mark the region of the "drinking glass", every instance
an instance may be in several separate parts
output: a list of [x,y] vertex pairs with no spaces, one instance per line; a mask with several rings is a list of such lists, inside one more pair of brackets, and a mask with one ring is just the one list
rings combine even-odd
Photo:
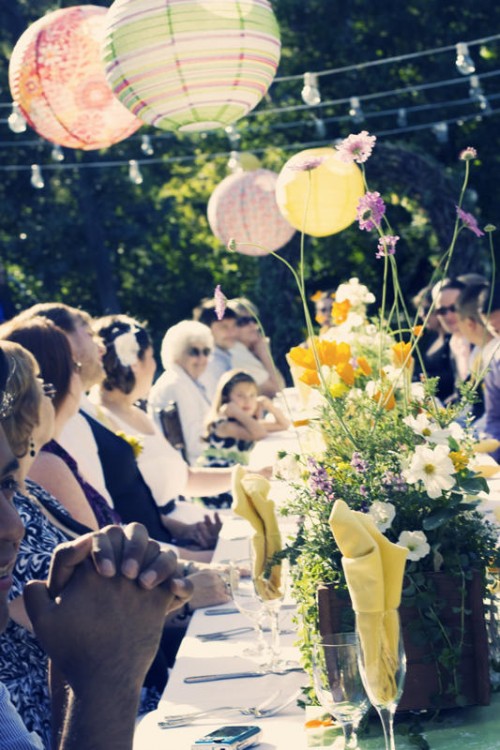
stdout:
[[250,558],[238,559],[238,563],[230,562],[229,567],[229,580],[232,598],[236,607],[241,613],[249,618],[255,630],[257,636],[257,640],[255,645],[244,650],[244,655],[261,657],[263,663],[267,663],[267,652],[268,648],[263,631],[263,624],[266,616],[266,612],[261,601],[257,595],[251,575],[243,575],[239,570],[251,570],[252,562]]
[[[262,585],[262,577],[259,581],[253,577],[253,583],[255,592],[265,612],[268,616],[270,621],[271,634],[270,649],[270,661],[264,665],[270,671],[279,671],[288,665],[281,658],[280,626],[279,622],[280,612],[287,588],[288,582],[288,561],[284,559],[281,563],[281,570],[279,590],[273,592],[273,599],[266,596],[266,587]],[[254,571],[255,556],[253,544],[250,541],[250,554],[252,561],[252,574]]]
[[342,725],[346,748],[353,749],[358,747],[357,732],[360,723],[369,708],[369,701],[365,691],[358,666],[356,633],[337,633],[322,636],[312,644],[312,668],[314,689],[321,705],[327,711]]
[[375,707],[382,723],[386,750],[395,750],[394,731],[393,732],[394,715],[403,690],[406,671],[406,660],[398,610],[391,610],[381,614],[364,614],[356,613],[356,626],[358,637],[358,662],[363,683],[371,704]]

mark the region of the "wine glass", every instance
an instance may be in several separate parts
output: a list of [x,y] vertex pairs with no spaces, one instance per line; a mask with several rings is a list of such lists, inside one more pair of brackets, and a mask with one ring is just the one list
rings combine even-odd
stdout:
[[346,748],[354,749],[358,747],[357,730],[363,717],[369,709],[369,701],[365,691],[358,666],[356,633],[337,633],[322,636],[312,644],[312,664],[313,682],[317,698],[324,709],[330,713],[342,726]]
[[[232,598],[236,607],[241,613],[249,618],[255,630],[257,637],[256,645],[244,650],[244,655],[262,657],[262,664],[267,663],[267,645],[263,630],[263,625],[266,614],[263,604],[256,593],[252,577],[249,573],[252,563],[251,558],[241,558],[237,563],[230,561],[229,566],[229,581]],[[245,575],[240,571],[249,571]]]
[[251,541],[250,546],[250,554],[252,561],[252,577],[254,589],[258,598],[270,620],[271,633],[270,652],[270,660],[265,666],[270,671],[279,671],[288,665],[281,658],[280,627],[279,620],[280,612],[287,588],[288,578],[288,560],[282,560],[279,566],[279,575],[277,566],[275,566],[273,584],[270,585],[264,574],[255,578],[255,548]]
[[356,613],[356,628],[358,636],[358,663],[364,686],[371,703],[378,712],[383,728],[386,750],[395,750],[394,731],[393,732],[394,715],[403,690],[406,671],[406,660],[398,610],[389,610],[383,613]]

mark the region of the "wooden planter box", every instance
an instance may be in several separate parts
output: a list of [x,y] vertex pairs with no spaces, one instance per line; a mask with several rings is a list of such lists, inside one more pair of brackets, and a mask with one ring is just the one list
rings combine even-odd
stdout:
[[[455,696],[446,692],[452,683],[451,675],[442,668],[439,670],[432,658],[432,650],[424,645],[417,645],[412,641],[411,624],[419,615],[418,610],[401,605],[400,611],[407,662],[407,671],[404,691],[397,711],[418,710],[431,710],[456,707]],[[465,630],[461,661],[457,671],[460,681],[460,691],[465,701],[460,705],[488,705],[490,701],[489,654],[483,602],[483,589],[480,577],[477,573],[467,585],[465,604]],[[322,634],[354,630],[354,615],[349,598],[340,596],[331,584],[323,584],[318,590],[319,629]],[[445,601],[446,605],[439,613],[440,620],[449,632],[457,637],[459,633],[461,596],[457,589],[457,579],[444,573],[428,573],[429,584],[435,586],[440,601]],[[442,691],[438,686],[441,677]]]

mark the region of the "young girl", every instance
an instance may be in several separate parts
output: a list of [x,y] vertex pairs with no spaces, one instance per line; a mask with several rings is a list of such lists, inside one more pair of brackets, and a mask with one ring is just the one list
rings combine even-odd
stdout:
[[[200,458],[201,465],[208,467],[226,467],[238,464],[248,465],[249,454],[255,442],[266,437],[269,433],[287,429],[290,423],[280,409],[276,407],[270,399],[264,396],[259,396],[257,382],[247,373],[240,370],[230,370],[221,377],[206,423],[206,433],[204,439],[208,442],[208,446]],[[230,493],[224,493],[214,497],[204,497],[203,501],[207,507],[223,508],[230,507],[232,500]],[[267,413],[273,417],[272,421],[263,418]]]

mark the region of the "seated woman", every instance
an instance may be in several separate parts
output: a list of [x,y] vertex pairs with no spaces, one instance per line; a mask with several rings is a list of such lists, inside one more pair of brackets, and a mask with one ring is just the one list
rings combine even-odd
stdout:
[[[76,461],[54,438],[44,446],[30,469],[30,477],[40,484],[62,503],[76,520],[93,530],[112,523],[138,521],[144,524],[152,537],[160,541],[171,543],[174,535],[178,539],[194,540],[202,549],[212,548],[220,526],[219,520],[201,520],[188,524],[174,520],[161,523],[154,501],[146,485],[135,485],[137,492],[134,496],[134,507],[128,516],[123,515],[121,508],[112,508],[104,497],[80,474]],[[3,339],[17,342],[33,353],[38,363],[43,378],[54,385],[56,393],[54,397],[56,438],[68,420],[78,409],[81,392],[81,385],[77,365],[73,360],[71,349],[66,336],[53,322],[46,318],[33,318],[29,320],[14,319],[1,327],[0,334]],[[120,439],[119,443],[123,444],[122,462],[118,468],[120,472],[126,472],[130,446]],[[178,546],[175,551],[182,557],[193,557],[190,551]],[[212,554],[198,553],[198,560],[209,563]],[[145,491],[138,493],[139,488]]]
[[161,347],[161,361],[165,371],[158,379],[149,392],[148,401],[148,411],[160,429],[159,412],[171,402],[176,402],[186,448],[186,457],[189,464],[195,465],[203,447],[201,439],[204,427],[204,421],[210,407],[210,402],[205,389],[199,378],[206,369],[208,357],[213,349],[213,338],[209,327],[195,321],[186,320],[174,325],[166,331]]
[[[230,488],[232,473],[231,469],[203,469],[190,467],[169,443],[157,427],[151,417],[136,405],[137,401],[147,398],[153,379],[156,367],[151,341],[145,328],[132,318],[124,315],[112,315],[97,320],[94,327],[106,349],[103,359],[106,376],[102,384],[91,391],[90,397],[96,407],[98,419],[112,430],[124,432],[139,443],[137,462],[141,473],[157,504],[162,523],[168,528],[177,540],[182,533],[181,521],[199,522],[200,517],[207,521],[210,517],[202,507],[185,501],[174,501],[178,496],[197,497],[204,495],[215,495]],[[218,531],[220,522],[216,513],[214,530]]]
[[[21,543],[14,572],[9,606],[11,618],[7,631],[2,635],[2,647],[0,651],[0,680],[7,685],[13,702],[30,730],[39,732],[46,748],[51,747],[50,704],[47,677],[47,657],[34,636],[24,607],[22,594],[24,585],[29,579],[47,579],[51,557],[56,546],[89,531],[87,527],[75,521],[65,508],[42,487],[26,477],[40,448],[52,439],[55,426],[55,414],[51,399],[54,395],[54,387],[34,375],[40,371],[31,353],[17,344],[3,341],[2,347],[9,364],[8,391],[13,404],[11,413],[2,419],[2,426],[19,461],[22,487],[14,496],[14,502],[25,527],[25,535]],[[194,586],[194,593],[190,603],[191,609],[227,602],[228,598],[223,579],[217,569],[200,569],[193,564],[190,577]],[[162,648],[146,681],[149,698],[157,697],[178,644],[178,631],[167,629]],[[179,576],[186,566],[179,563]]]

